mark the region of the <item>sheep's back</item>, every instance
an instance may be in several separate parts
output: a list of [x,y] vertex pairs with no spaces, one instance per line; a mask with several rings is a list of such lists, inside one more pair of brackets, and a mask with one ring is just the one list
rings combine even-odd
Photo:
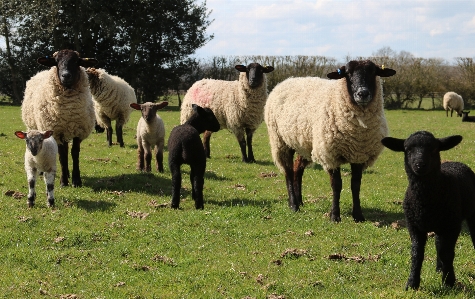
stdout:
[[186,124],[174,127],[171,132],[168,141],[169,163],[176,163],[180,164],[184,163],[189,165],[198,163],[206,166],[206,156],[201,141],[199,133],[193,126]]
[[209,108],[212,110],[220,124],[221,129],[227,128],[227,123],[226,110],[231,106],[235,106],[238,95],[237,92],[238,81],[228,81],[208,79],[204,79],[194,83],[187,92],[182,102],[180,121],[182,125],[187,121],[193,112],[191,104],[196,104],[204,108]]
[[465,215],[465,218],[474,214],[475,212],[475,174],[471,169],[471,168],[464,164],[459,162],[446,162],[441,164],[441,170],[444,177],[443,181],[445,185],[445,189],[447,190],[447,200],[451,206],[454,201],[460,198],[462,205],[460,205],[461,210],[459,212]]
[[443,101],[443,106],[446,111],[449,107],[460,112],[464,109],[464,104],[463,100],[461,96],[454,92],[448,92],[444,94]]

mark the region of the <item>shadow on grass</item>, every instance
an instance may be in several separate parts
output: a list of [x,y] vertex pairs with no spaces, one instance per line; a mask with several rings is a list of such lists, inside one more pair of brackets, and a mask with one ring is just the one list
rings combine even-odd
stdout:
[[277,203],[281,201],[279,200],[255,200],[247,198],[233,198],[219,201],[211,199],[206,199],[205,197],[205,203],[214,205],[218,206],[233,207],[242,207],[247,206],[263,208],[270,208]]
[[92,188],[94,192],[109,191],[127,191],[143,193],[154,195],[158,194],[165,195],[171,195],[171,180],[167,177],[162,177],[161,174],[149,173],[141,173],[128,174],[124,174],[110,177],[87,177],[83,178],[83,185]]
[[82,200],[75,201],[75,205],[79,208],[80,208],[89,212],[101,211],[102,212],[113,210],[117,205],[116,203],[101,200],[97,201],[93,200],[88,200],[80,199]]

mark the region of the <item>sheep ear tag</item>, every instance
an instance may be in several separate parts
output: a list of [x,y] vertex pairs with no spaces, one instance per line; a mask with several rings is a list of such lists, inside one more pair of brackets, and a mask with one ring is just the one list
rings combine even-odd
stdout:
[[341,79],[345,77],[345,67],[340,67],[342,68],[337,69],[337,71],[328,73],[327,76],[329,79],[336,80]]
[[19,138],[21,139],[25,139],[27,135],[25,132],[20,131],[16,131],[14,134]]
[[398,152],[403,152],[404,150],[404,144],[405,140],[391,137],[386,137],[381,140],[381,142],[382,144],[389,149]]
[[377,75],[381,77],[388,77],[392,76],[396,74],[396,71],[392,69],[388,68],[385,68],[383,65],[382,68],[378,69],[377,71]]

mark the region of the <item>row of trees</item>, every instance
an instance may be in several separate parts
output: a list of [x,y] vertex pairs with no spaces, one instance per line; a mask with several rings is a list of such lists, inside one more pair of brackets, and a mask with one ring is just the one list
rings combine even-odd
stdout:
[[321,56],[219,56],[198,60],[192,56],[196,50],[212,39],[214,35],[205,33],[212,21],[205,1],[187,0],[34,0],[27,1],[14,0],[0,0],[0,34],[6,43],[0,47],[0,93],[10,96],[14,104],[21,104],[26,81],[43,68],[35,62],[38,57],[49,55],[60,49],[67,48],[77,50],[84,57],[93,57],[99,60],[97,67],[105,68],[109,73],[119,75],[132,85],[136,91],[139,102],[154,101],[160,96],[186,90],[197,80],[204,78],[236,80],[239,73],[233,68],[237,64],[246,64],[253,62],[274,66],[275,70],[268,75],[269,92],[275,85],[291,76],[323,76],[352,59],[370,59],[378,64],[394,68],[398,75],[385,79],[384,86],[387,108],[403,108],[413,104],[420,105],[423,97],[432,97],[434,109],[445,92],[450,90],[459,93],[470,104],[475,101],[475,68],[472,58],[456,58],[453,64],[438,58],[419,58],[406,51],[396,52],[388,48],[379,49],[369,57],[346,57],[343,63],[334,58]]
[[82,57],[93,57],[99,60],[97,67],[105,68],[108,72],[121,76],[133,86],[142,102],[153,100],[170,88],[176,88],[182,76],[190,72],[197,62],[189,56],[214,37],[205,32],[211,22],[205,1],[187,0],[34,0],[27,1],[15,0],[0,0],[0,35],[4,38],[5,46],[0,48],[0,92],[11,97],[15,105],[20,103],[26,82],[31,76],[43,68],[35,62],[38,57],[49,55],[58,50],[66,48],[78,51]]
[[269,90],[272,90],[275,85],[291,76],[315,76],[325,78],[327,73],[333,71],[351,59],[370,59],[377,64],[396,69],[397,75],[384,79],[385,104],[387,108],[394,108],[421,107],[422,99],[427,97],[432,98],[432,105],[434,109],[440,107],[443,95],[448,91],[454,91],[461,94],[468,106],[475,105],[475,65],[472,58],[465,58],[461,57],[455,58],[455,64],[451,64],[441,58],[424,58],[416,57],[407,51],[396,52],[387,47],[379,50],[368,57],[346,57],[344,62],[339,62],[333,58],[318,56],[249,56],[213,57],[207,60],[201,60],[191,73],[181,78],[181,88],[185,90],[198,79],[205,78],[228,80],[237,80],[238,72],[233,68],[237,64],[247,64],[254,61],[266,65],[272,65],[276,69],[271,73],[267,74]]

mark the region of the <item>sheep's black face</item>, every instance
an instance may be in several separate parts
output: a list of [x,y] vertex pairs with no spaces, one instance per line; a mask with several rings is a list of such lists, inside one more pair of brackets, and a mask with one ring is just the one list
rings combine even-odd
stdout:
[[57,64],[57,71],[58,77],[62,85],[66,88],[71,89],[79,80],[80,73],[79,72],[79,56],[77,52],[70,50],[62,50],[57,53],[55,57]]
[[438,172],[440,169],[440,142],[430,132],[421,131],[413,134],[407,139],[405,140],[404,144],[406,171],[410,171],[419,176],[424,176],[430,173]]
[[37,134],[29,133],[25,139],[28,150],[30,151],[33,156],[35,156],[41,151],[43,143],[44,138],[42,134]]
[[263,67],[258,63],[252,63],[247,66],[248,67],[241,65],[236,65],[235,67],[238,71],[242,72],[246,72],[246,76],[248,80],[249,84],[250,87],[254,89],[259,87],[263,84],[264,80],[264,73],[268,73],[273,71],[275,69],[271,66],[267,66]]
[[347,82],[349,91],[352,96],[354,101],[359,105],[363,106],[367,106],[371,101],[374,95],[375,87],[375,81],[377,68],[375,64],[370,61],[356,62],[358,61],[350,61],[346,66]]
[[210,108],[203,108],[204,112],[205,112],[206,124],[206,129],[207,131],[216,132],[220,130],[220,126],[219,122],[213,112]]

